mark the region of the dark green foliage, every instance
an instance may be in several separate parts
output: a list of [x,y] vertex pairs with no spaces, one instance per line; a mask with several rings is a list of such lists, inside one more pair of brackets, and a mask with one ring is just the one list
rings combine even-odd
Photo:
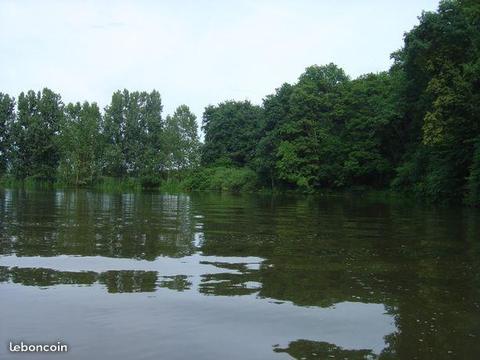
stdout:
[[11,171],[14,176],[20,179],[24,179],[30,177],[41,180],[54,180],[59,160],[59,152],[58,145],[55,138],[60,129],[60,125],[63,120],[63,104],[59,95],[48,89],[44,89],[41,93],[37,93],[30,91],[26,93],[21,93],[18,98],[18,107],[17,116],[11,127],[10,136]]
[[444,1],[440,3],[438,12],[422,14],[419,25],[406,35],[404,48],[395,55],[397,64],[404,72],[407,85],[404,89],[406,104],[405,120],[411,122],[409,135],[410,145],[406,154],[405,163],[401,165],[395,184],[402,184],[404,189],[411,189],[435,201],[445,201],[458,200],[465,196],[465,190],[469,187],[466,179],[476,177],[468,172],[474,168],[473,161],[475,139],[480,135],[480,33],[478,4],[468,1]]
[[200,142],[198,136],[198,132],[196,120],[196,116],[190,111],[189,107],[185,105],[180,105],[172,116],[167,116],[165,130],[165,144],[167,145],[168,167],[177,170],[197,168],[199,162],[199,156]]
[[216,167],[212,168],[203,168],[191,174],[182,182],[181,187],[188,190],[205,190],[228,191],[234,192],[243,191],[252,191],[256,189],[258,180],[255,172],[249,168],[221,167]]
[[106,176],[102,176],[92,185],[96,190],[108,192],[141,191],[142,189],[142,185],[139,179],[133,178],[115,178]]
[[14,110],[15,106],[15,101],[7,94],[0,93],[0,177],[5,174],[7,169],[10,131],[9,130],[13,123],[15,114]]
[[100,133],[101,115],[99,108],[95,103],[90,104],[86,102],[84,103],[68,104],[65,109],[65,117],[57,140],[60,150],[61,158],[58,170],[58,179],[62,182],[70,184],[80,185],[91,184],[101,175],[101,162],[103,150],[103,145]]
[[276,163],[278,159],[277,150],[279,146],[280,140],[278,133],[279,128],[286,122],[287,116],[290,112],[290,98],[293,88],[290,84],[285,83],[278,89],[274,95],[269,95],[264,99],[263,106],[263,112],[262,125],[260,131],[260,139],[256,147],[256,155],[254,160],[254,164],[262,182],[273,189],[279,181],[278,174],[276,168]]
[[23,180],[53,180],[76,185],[100,183],[106,188],[152,186],[163,184],[165,189],[186,188],[190,189],[239,191],[260,188],[312,191],[328,188],[394,188],[439,202],[464,201],[477,206],[480,201],[480,6],[476,0],[446,0],[440,2],[438,11],[422,13],[417,26],[405,35],[404,47],[392,55],[395,62],[388,72],[368,74],[352,80],[335,64],[308,66],[295,84],[284,84],[272,94],[265,97],[261,107],[246,101],[228,101],[206,108],[203,115],[204,144],[200,145],[195,117],[185,105],[179,106],[173,115],[162,119],[162,104],[159,92],[116,91],[103,116],[95,104],[70,104],[64,108],[60,96],[45,88],[40,94],[30,91],[19,95],[16,112],[14,99],[0,92],[0,175]]
[[340,141],[339,128],[335,114],[335,107],[339,100],[342,87],[348,82],[348,78],[342,70],[333,64],[323,66],[311,66],[301,75],[297,84],[293,85],[285,84],[277,90],[276,94],[267,96],[264,101],[263,126],[261,130],[262,138],[258,143],[255,162],[255,166],[264,177],[264,183],[272,187],[279,186],[309,190],[326,186],[337,186],[341,181],[337,176],[343,161],[341,147],[337,147]]
[[277,160],[275,166],[279,179],[291,186],[295,186],[305,189],[312,189],[329,186],[336,186],[339,182],[337,168],[341,167],[342,159],[341,149],[338,145],[340,141],[337,120],[335,113],[335,107],[340,98],[341,88],[349,81],[343,70],[332,64],[324,66],[311,66],[300,76],[299,81],[293,88],[289,100],[289,112],[278,128],[277,132],[280,142],[276,150]]
[[60,96],[45,88],[41,93],[32,91],[20,94],[16,113],[14,99],[0,92],[0,176],[3,176],[3,184],[14,184],[18,181],[27,185],[44,181],[66,185],[94,185],[102,189],[137,189],[142,187],[157,186],[172,173],[176,177],[180,176],[179,171],[198,167],[200,147],[195,117],[185,105],[180,106],[166,125],[162,118],[162,105],[160,95],[157,91],[141,92],[118,91],[113,94],[111,102],[103,116],[96,103],[70,104],[63,106]]
[[203,129],[205,133],[205,140],[202,155],[202,163],[205,165],[210,165],[220,161],[225,161],[230,162],[235,165],[242,166],[251,161],[254,157],[255,147],[258,140],[261,112],[261,108],[253,105],[248,101],[240,102],[232,101],[228,101],[215,106],[208,106],[203,115]]
[[166,169],[166,155],[162,145],[162,139],[164,127],[164,123],[161,115],[162,109],[160,94],[155,90],[150,93],[144,92],[131,92],[126,89],[122,92],[118,91],[113,94],[111,104],[106,108],[103,126],[103,134],[105,143],[104,166],[104,174],[113,177],[139,177],[145,185],[159,184],[162,170]]
[[105,167],[103,171],[105,175],[110,176],[121,177],[125,175],[126,171],[126,166],[124,157],[123,144],[125,133],[124,98],[123,94],[119,91],[117,91],[112,96],[111,104],[106,108],[103,123],[103,134],[105,142],[105,146],[104,159]]
[[470,174],[468,180],[468,194],[467,200],[470,205],[480,206],[480,136],[476,141],[475,151],[474,153],[472,165],[470,169]]
[[396,85],[398,76],[394,73],[371,74],[350,82],[344,71],[330,63],[326,66],[314,66],[307,68],[294,86],[285,84],[273,95],[268,96],[264,102],[264,119],[261,139],[257,148],[256,167],[265,180],[264,185],[294,187],[310,190],[327,187],[341,187],[357,185],[381,186],[387,183],[393,172],[393,163],[399,160],[395,150],[390,147],[396,143],[399,121]]
[[343,89],[342,98],[336,109],[340,120],[339,124],[343,126],[341,133],[342,143],[345,148],[346,157],[342,168],[343,184],[349,186],[354,185],[385,186],[391,178],[394,166],[399,160],[398,154],[403,149],[398,137],[403,132],[397,126],[400,115],[398,107],[396,85],[396,73],[390,73],[370,74],[359,78],[347,84]]

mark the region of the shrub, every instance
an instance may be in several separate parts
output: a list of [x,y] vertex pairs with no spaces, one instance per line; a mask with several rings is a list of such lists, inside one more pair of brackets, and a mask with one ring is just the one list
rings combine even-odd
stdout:
[[236,192],[245,191],[252,191],[256,189],[258,180],[254,171],[248,168],[220,167],[214,167],[212,168],[202,168],[190,174],[182,183],[182,188],[189,190],[211,190]]

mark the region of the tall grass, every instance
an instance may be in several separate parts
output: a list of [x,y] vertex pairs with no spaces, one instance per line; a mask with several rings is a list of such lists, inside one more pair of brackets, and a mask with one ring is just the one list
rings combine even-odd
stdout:
[[49,189],[57,187],[58,184],[54,183],[54,182],[36,178],[31,177],[21,180],[15,178],[10,176],[5,176],[0,179],[0,186],[7,188],[18,188],[33,189],[31,190],[38,189]]
[[117,192],[132,191],[136,192],[142,190],[142,185],[140,180],[136,178],[123,178],[101,177],[98,182],[94,183],[91,187],[96,190],[100,191],[113,192]]
[[185,191],[185,188],[183,184],[182,180],[173,178],[174,179],[168,179],[164,181],[160,184],[159,189],[161,192],[175,194],[175,193],[179,193]]
[[246,168],[218,167],[211,168],[202,168],[190,174],[181,184],[184,189],[191,190],[213,190],[218,191],[245,192],[257,190],[258,179],[256,174],[253,170]]

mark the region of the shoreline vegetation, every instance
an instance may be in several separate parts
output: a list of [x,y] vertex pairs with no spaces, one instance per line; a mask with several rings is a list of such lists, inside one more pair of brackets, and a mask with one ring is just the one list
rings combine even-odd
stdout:
[[4,187],[86,187],[101,190],[125,190],[158,189],[169,192],[208,190],[239,192],[290,192],[311,193],[352,190],[362,191],[373,190],[409,194],[413,197],[435,203],[459,203],[480,206],[480,4],[473,0],[442,0],[436,12],[424,12],[419,18],[419,24],[405,34],[403,48],[392,54],[393,64],[388,71],[351,78],[335,64],[309,66],[294,85],[285,83],[264,98],[260,106],[247,101],[228,101],[206,107],[202,118],[203,144],[198,134],[196,117],[186,105],[179,106],[173,114],[165,116],[159,91],[143,92],[116,91],[112,96],[111,103],[101,110],[96,103],[63,103],[60,95],[50,90],[22,92],[17,98],[0,92],[0,185]]
[[[190,181],[195,174],[190,174],[186,180],[172,179],[162,182],[159,186],[144,187],[139,180],[133,178],[127,179],[105,178],[94,184],[78,186],[70,184],[37,180],[19,180],[6,178],[0,179],[0,190],[53,191],[51,190],[70,191],[82,190],[115,194],[127,193],[131,194],[147,192],[176,195],[185,194],[212,194],[245,195],[276,196],[306,196],[311,197],[336,196],[347,197],[351,196],[365,198],[376,201],[393,201],[397,203],[433,205],[442,205],[442,203],[434,203],[425,198],[417,198],[414,193],[400,192],[390,188],[376,189],[361,186],[338,189],[306,190],[278,188],[263,188],[247,183],[245,187],[240,186],[228,187],[229,182],[208,183],[198,187],[191,187]],[[452,203],[443,203],[447,205]]]

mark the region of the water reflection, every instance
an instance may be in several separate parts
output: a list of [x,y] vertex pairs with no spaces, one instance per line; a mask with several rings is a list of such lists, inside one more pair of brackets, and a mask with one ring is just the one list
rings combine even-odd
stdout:
[[337,359],[362,360],[367,359],[376,359],[379,357],[373,353],[372,350],[346,350],[333,344],[330,344],[326,342],[319,342],[299,339],[290,343],[288,347],[283,349],[277,346],[274,347],[274,351],[280,353],[286,353],[296,359],[312,360],[315,359],[326,359],[330,358]]
[[[303,197],[235,196],[214,194],[164,195],[155,193],[133,194],[108,194],[85,191],[51,191],[0,190],[0,291],[8,295],[0,296],[0,305],[14,304],[25,289],[41,289],[44,297],[68,290],[69,298],[78,307],[84,306],[72,300],[82,292],[95,291],[96,301],[115,302],[115,297],[103,298],[107,294],[137,293],[128,304],[144,304],[143,292],[147,296],[162,296],[162,303],[172,295],[175,304],[190,303],[200,308],[206,307],[205,314],[193,309],[181,314],[175,307],[170,308],[180,322],[193,326],[207,327],[212,320],[206,315],[214,316],[219,322],[212,331],[217,338],[234,329],[239,358],[279,358],[284,354],[298,359],[335,358],[401,358],[470,359],[479,351],[480,317],[480,217],[477,211],[465,209],[437,209],[351,197]],[[169,321],[155,309],[149,314],[163,323]],[[205,358],[215,357],[215,351],[210,347],[204,352]],[[21,327],[18,318],[8,323],[10,328]],[[236,323],[248,336],[237,332]],[[216,304],[213,314],[207,304]],[[234,341],[225,336],[226,344]]]

